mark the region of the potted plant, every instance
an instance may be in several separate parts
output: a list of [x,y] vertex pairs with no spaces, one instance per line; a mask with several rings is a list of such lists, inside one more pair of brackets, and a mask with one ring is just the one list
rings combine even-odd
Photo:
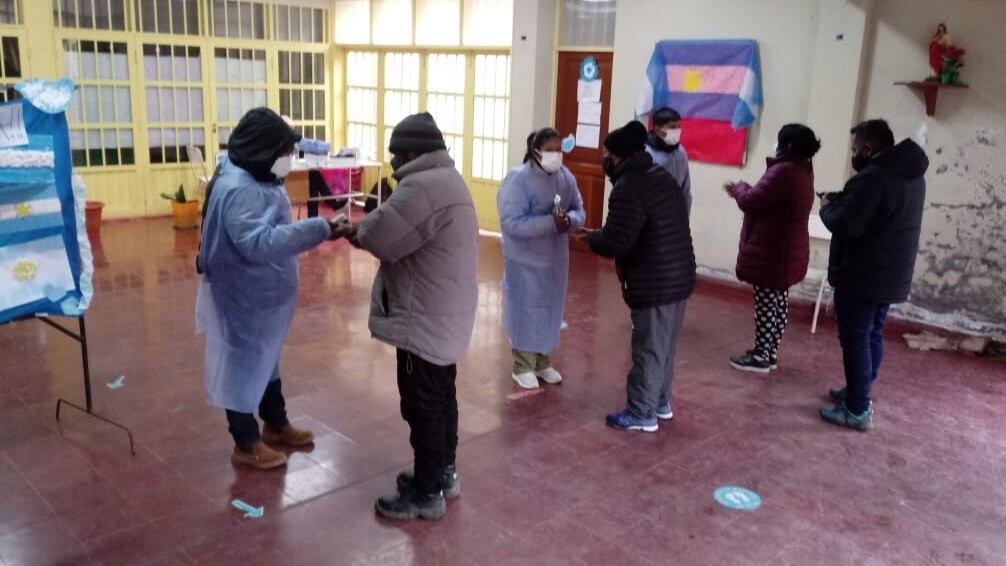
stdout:
[[956,85],[960,84],[960,69],[964,66],[963,57],[967,52],[963,49],[953,45],[948,45],[943,55],[943,66],[940,78],[941,85]]
[[197,227],[200,214],[199,204],[199,200],[188,200],[185,194],[184,187],[179,185],[178,190],[172,195],[161,193],[162,198],[171,201],[172,211],[175,229],[191,229]]

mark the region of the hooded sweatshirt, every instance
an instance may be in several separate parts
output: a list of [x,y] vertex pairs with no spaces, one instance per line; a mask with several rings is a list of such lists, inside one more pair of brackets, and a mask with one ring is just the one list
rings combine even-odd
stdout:
[[882,304],[891,304],[905,301],[909,295],[919,243],[926,190],[924,175],[930,163],[923,149],[909,138],[874,156],[865,168],[849,180],[840,194],[820,210],[822,221],[833,234],[829,262],[829,282],[837,291]]

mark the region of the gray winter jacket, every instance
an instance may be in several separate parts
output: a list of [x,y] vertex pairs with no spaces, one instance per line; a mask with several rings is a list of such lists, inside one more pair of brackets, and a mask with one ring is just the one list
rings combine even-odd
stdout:
[[478,222],[470,192],[446,151],[442,150],[423,155],[401,167],[394,176],[400,181],[391,197],[360,224],[356,236],[358,244],[382,261],[374,283],[369,326],[374,339],[415,354],[436,365],[450,365],[460,360],[466,353],[474,326],[477,303]]

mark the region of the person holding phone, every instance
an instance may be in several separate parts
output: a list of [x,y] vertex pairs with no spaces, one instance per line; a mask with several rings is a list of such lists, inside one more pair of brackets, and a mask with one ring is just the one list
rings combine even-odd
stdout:
[[531,133],[527,139],[527,151],[522,165],[512,170],[505,178],[498,194],[498,206],[503,236],[504,274],[504,323],[512,345],[513,367],[512,378],[522,389],[538,389],[539,379],[549,384],[559,384],[563,377],[552,365],[550,354],[558,343],[567,292],[569,259],[569,232],[581,229],[586,220],[582,200],[573,174],[562,165],[561,136],[555,129],[545,128]]
[[738,370],[766,374],[778,367],[778,351],[788,319],[788,289],[806,277],[810,254],[808,222],[814,199],[814,180],[812,159],[820,148],[820,142],[810,128],[801,124],[787,124],[778,132],[775,155],[767,159],[767,170],[754,186],[741,182],[727,183],[724,188],[744,214],[736,266],[737,278],[754,286],[755,328],[754,348],[729,360],[730,365]]

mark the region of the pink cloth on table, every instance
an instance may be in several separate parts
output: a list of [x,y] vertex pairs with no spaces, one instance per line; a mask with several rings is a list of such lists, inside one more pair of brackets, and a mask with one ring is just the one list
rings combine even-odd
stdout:
[[346,169],[320,169],[320,173],[323,179],[330,190],[332,195],[344,195],[350,193],[350,170]]

